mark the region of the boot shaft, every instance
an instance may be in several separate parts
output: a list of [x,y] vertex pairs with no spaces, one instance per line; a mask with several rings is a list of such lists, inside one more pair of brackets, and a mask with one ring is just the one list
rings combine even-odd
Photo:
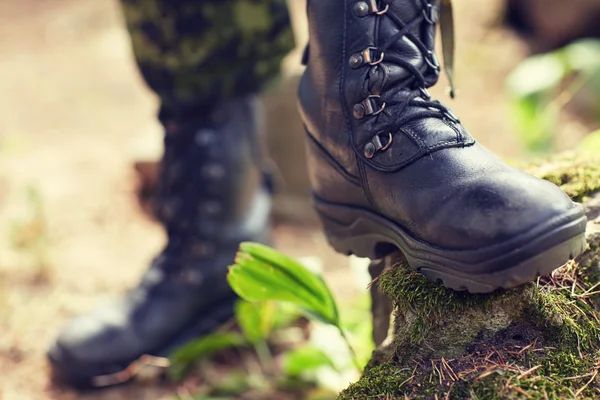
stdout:
[[336,0],[327,1],[309,0],[308,11],[310,38],[306,71],[299,87],[300,109],[307,129],[324,148],[350,174],[358,176],[355,154],[341,150],[357,146],[360,154],[364,153],[364,146],[372,137],[361,135],[361,132],[372,132],[372,121],[369,117],[379,114],[385,106],[383,98],[395,99],[395,93],[401,90],[424,90],[438,82],[440,66],[434,51],[435,33],[440,7],[438,0],[366,0],[362,1]]
[[[365,64],[371,63],[376,64],[382,57],[386,50],[399,53],[424,74],[428,75],[428,86],[435,84],[439,73],[439,66],[436,57],[432,54],[434,49],[436,24],[439,18],[440,0],[333,0],[327,1],[309,0],[307,8],[309,23],[309,65],[323,78],[329,74],[339,74],[340,66],[356,69]],[[426,64],[430,64],[435,66],[427,69]],[[318,60],[318,63],[310,63],[311,60]]]
[[[248,225],[257,202],[265,203],[269,196],[261,169],[262,149],[261,137],[262,125],[262,108],[257,98],[251,97],[222,102],[209,112],[192,120],[178,121],[163,121],[165,128],[165,145],[158,199],[158,214],[168,233],[170,243],[202,242],[206,239],[213,242],[234,240],[235,236],[251,236],[248,232],[259,228]],[[265,228],[262,220],[260,230]]]

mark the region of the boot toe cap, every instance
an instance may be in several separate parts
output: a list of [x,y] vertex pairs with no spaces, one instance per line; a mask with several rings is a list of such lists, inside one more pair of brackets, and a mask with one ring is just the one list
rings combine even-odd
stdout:
[[553,184],[524,173],[511,171],[492,174],[461,184],[460,188],[442,202],[438,212],[432,214],[427,229],[433,239],[433,243],[442,247],[460,250],[483,248],[500,244],[532,231],[537,227],[570,212],[575,205],[568,196]]
[[47,356],[51,364],[55,378],[76,385],[87,385],[92,378],[118,372],[127,366],[126,360],[136,359],[136,350],[139,345],[134,333],[127,328],[126,317],[122,312],[123,308],[116,304],[108,304],[91,313],[74,318],[63,329],[56,340],[47,352]]

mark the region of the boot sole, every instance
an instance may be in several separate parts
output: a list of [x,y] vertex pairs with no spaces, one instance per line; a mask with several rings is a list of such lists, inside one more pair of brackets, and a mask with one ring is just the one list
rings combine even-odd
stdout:
[[315,207],[322,221],[327,239],[333,248],[340,253],[373,259],[380,259],[391,255],[398,250],[402,253],[411,269],[420,272],[429,279],[457,291],[467,291],[471,293],[490,293],[500,288],[509,289],[534,280],[550,273],[585,251],[586,247],[585,233],[587,222],[583,207],[575,203],[574,207],[565,214],[547,221],[526,233],[500,244],[475,250],[456,250],[439,248],[414,237],[403,227],[375,213],[359,208],[331,203],[315,198]]
[[[51,378],[54,383],[67,385],[79,390],[99,389],[113,387],[135,381],[137,377],[134,373],[128,379],[112,384],[101,384],[109,376],[121,375],[127,377],[132,365],[139,364],[145,364],[143,360],[148,357],[144,355],[135,360],[127,362],[117,362],[109,364],[86,363],[74,360],[61,347],[55,346],[47,354]],[[232,297],[212,306],[210,311],[202,315],[159,349],[149,352],[155,358],[168,358],[174,350],[196,339],[215,331],[221,326],[233,318],[234,305],[238,298]],[[154,368],[155,379],[160,379],[169,367],[157,368],[148,363],[147,367]]]

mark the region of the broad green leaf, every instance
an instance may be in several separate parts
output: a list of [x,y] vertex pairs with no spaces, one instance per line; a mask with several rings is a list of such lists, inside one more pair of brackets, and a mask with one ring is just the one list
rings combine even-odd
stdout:
[[296,280],[280,269],[256,260],[246,255],[237,256],[237,264],[231,267],[228,275],[230,284],[235,291],[243,298],[249,301],[262,301],[275,300],[295,302],[310,307],[318,307],[321,300],[298,284]]
[[243,336],[238,333],[221,333],[217,332],[197,339],[177,350],[171,355],[170,360],[171,362],[170,375],[177,379],[181,378],[185,372],[193,363],[225,349],[243,346],[247,343]]
[[268,339],[273,327],[276,308],[275,302],[250,302],[243,300],[239,300],[236,305],[235,310],[236,319],[246,338],[249,342],[254,343],[260,340],[264,340]]
[[285,354],[283,360],[283,369],[288,376],[296,377],[306,372],[312,371],[321,367],[327,366],[335,369],[335,366],[330,358],[321,350],[310,346],[307,346],[291,351]]
[[557,52],[547,54],[534,56],[525,60],[516,67],[511,73],[506,81],[509,92],[514,96],[519,97],[527,97],[535,94],[547,92],[553,90],[557,87],[568,72],[566,63],[563,59],[562,53]]
[[309,271],[300,263],[264,245],[246,242],[241,244],[236,259],[236,264],[230,267],[228,277],[229,284],[240,297],[249,301],[266,301],[271,300],[289,302],[299,305],[311,316],[316,317],[324,322],[337,326],[339,322],[339,316],[337,306],[329,289],[323,279]]

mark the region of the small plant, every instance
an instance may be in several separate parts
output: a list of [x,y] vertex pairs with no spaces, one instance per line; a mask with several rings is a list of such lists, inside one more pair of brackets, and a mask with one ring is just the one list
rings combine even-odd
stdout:
[[[354,365],[354,376],[360,372],[373,346],[360,346],[360,361],[350,344],[346,326],[356,331],[356,314],[342,322],[337,304],[329,288],[321,276],[312,272],[301,263],[266,246],[254,243],[241,243],[234,265],[229,268],[228,280],[231,287],[241,299],[235,306],[235,318],[240,332],[226,330],[203,337],[176,351],[171,358],[171,376],[179,380],[194,364],[201,363],[204,368],[200,369],[205,381],[212,380],[212,389],[205,391],[207,396],[239,394],[251,390],[267,392],[274,388],[282,390],[295,390],[310,387],[319,381],[324,370],[339,377],[348,377]],[[340,363],[316,345],[302,341],[286,347],[275,356],[271,352],[270,340],[302,315],[311,321],[333,327],[339,334],[334,336],[324,333],[327,348],[335,345],[330,341],[345,342],[352,361],[340,367]],[[247,357],[243,361],[245,373],[229,372],[227,379],[218,379],[209,372],[210,368],[206,360],[209,356],[232,349],[243,351],[253,350],[258,364]],[[324,396],[321,392],[313,398],[335,398],[336,392],[327,391]],[[363,336],[370,333],[361,328],[359,335]],[[364,314],[359,319],[364,322]],[[228,386],[227,390],[223,391],[223,386]]]
[[507,80],[507,87],[511,102],[511,115],[515,127],[528,150],[537,153],[548,153],[554,149],[560,113],[568,104],[576,102],[579,110],[585,110],[587,117],[597,118],[600,107],[600,59],[598,55],[600,48],[600,40],[581,40],[556,51],[530,57],[516,67]]
[[236,264],[231,267],[228,277],[229,284],[240,297],[251,302],[279,301],[292,303],[300,307],[304,314],[310,319],[322,322],[336,327],[352,352],[354,364],[360,371],[361,367],[341,323],[338,307],[327,285],[321,277],[313,273],[298,262],[266,246],[254,243],[242,243],[236,259]]

